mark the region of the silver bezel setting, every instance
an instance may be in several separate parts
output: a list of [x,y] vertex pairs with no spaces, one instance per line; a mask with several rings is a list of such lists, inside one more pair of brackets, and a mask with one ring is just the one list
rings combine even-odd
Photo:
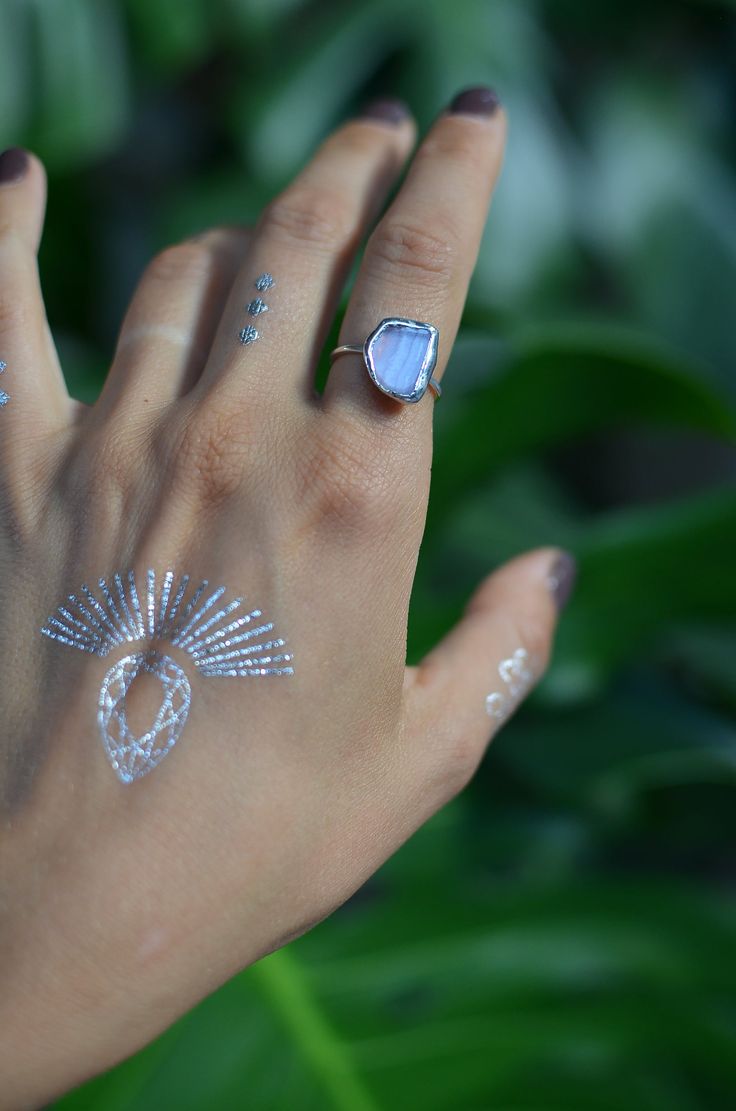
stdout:
[[[381,392],[403,403],[415,403],[421,400],[429,385],[437,360],[439,332],[433,325],[405,318],[392,317],[383,319],[365,340],[363,347],[363,356],[366,367],[373,382]],[[383,330],[391,324],[429,332],[429,341],[415,389],[408,394],[386,388],[378,379],[370,352],[371,345]]]

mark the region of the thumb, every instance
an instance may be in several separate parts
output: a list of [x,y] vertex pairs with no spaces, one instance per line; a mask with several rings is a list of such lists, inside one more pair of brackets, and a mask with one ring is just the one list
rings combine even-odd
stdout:
[[406,775],[401,777],[409,790],[420,788],[423,807],[430,806],[430,814],[465,785],[479,765],[489,741],[543,674],[547,666],[559,613],[574,585],[577,564],[569,553],[546,547],[515,558],[484,580],[471,598],[460,621],[417,667],[406,669],[402,761]]

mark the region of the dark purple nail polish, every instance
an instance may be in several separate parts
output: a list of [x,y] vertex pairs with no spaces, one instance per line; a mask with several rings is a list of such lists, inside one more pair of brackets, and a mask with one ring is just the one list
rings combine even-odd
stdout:
[[562,552],[554,562],[549,572],[547,581],[548,587],[555,601],[558,611],[562,610],[567,603],[572,592],[577,576],[577,564],[575,558],[568,552]]
[[28,155],[26,151],[21,148],[8,148],[0,154],[0,183],[8,183],[20,180],[24,176],[28,166]]
[[464,89],[456,95],[451,102],[448,110],[452,113],[459,113],[486,116],[490,117],[495,114],[501,103],[498,94],[493,88],[481,86]]
[[363,107],[360,113],[360,118],[395,124],[402,122],[409,117],[410,113],[406,104],[399,99],[386,97],[373,100]]

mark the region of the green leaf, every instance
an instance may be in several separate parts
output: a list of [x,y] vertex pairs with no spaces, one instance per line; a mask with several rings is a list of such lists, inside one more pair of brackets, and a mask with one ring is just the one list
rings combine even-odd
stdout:
[[[56,1104],[65,1111],[94,1106],[96,1111],[147,1111],[170,1105],[181,1111],[200,1108],[278,1108],[403,1111],[406,1106],[441,1111],[449,1107],[529,1107],[539,1100],[538,1075],[547,1076],[549,1106],[583,1106],[598,1092],[606,1092],[610,1102],[587,1104],[618,1109],[641,1089],[641,1107],[671,1111],[670,1091],[687,1091],[692,1076],[700,1083],[735,1084],[734,1034],[727,1003],[736,986],[731,950],[736,911],[731,900],[714,901],[665,885],[560,885],[544,892],[498,893],[448,877],[444,899],[402,870],[402,889],[392,888],[392,872],[402,868],[399,859],[385,868],[383,882],[392,897],[375,900],[358,914],[349,906],[292,948],[231,981],[143,1054]],[[422,857],[421,835],[403,853]],[[684,1097],[679,1106],[694,1111],[699,1105]]]
[[132,22],[138,53],[160,76],[177,72],[185,66],[198,63],[211,47],[218,25],[216,14],[219,6],[205,0],[156,0],[155,4],[147,0],[127,0],[126,6]]
[[734,345],[730,316],[731,292],[736,281],[736,179],[728,162],[714,156],[707,111],[693,112],[693,97],[697,98],[697,79],[666,83],[652,69],[636,67],[607,76],[586,105],[592,171],[580,192],[588,232],[609,255],[627,300],[643,325],[666,333],[676,345],[705,359],[723,375],[724,388],[731,388]]
[[308,984],[301,966],[289,949],[271,955],[254,966],[251,974],[262,989],[266,1000],[280,1016],[305,1064],[319,1079],[331,1106],[342,1111],[375,1111],[376,1105],[361,1081],[344,1045],[340,1044]]
[[590,694],[606,675],[643,651],[666,651],[669,636],[692,624],[736,622],[736,577],[733,573],[733,553],[736,549],[736,495],[730,488],[673,503],[607,514],[589,525],[576,548],[581,568],[575,593],[559,631],[556,656],[548,683],[561,693]]
[[279,68],[263,75],[256,85],[246,74],[233,102],[231,120],[240,146],[261,177],[271,182],[282,182],[304,162],[369,76],[397,46],[403,36],[410,33],[413,10],[421,7],[416,0],[398,7],[387,0],[362,0],[345,8],[327,8],[298,36],[296,47],[283,40],[279,43]]
[[[494,345],[489,351],[497,357],[486,381],[472,389],[452,407],[445,420],[438,411],[430,513],[432,526],[456,505],[458,491],[465,492],[482,483],[511,460],[596,430],[623,424],[684,428],[705,432],[732,442],[736,441],[736,418],[724,398],[681,358],[619,327],[581,324],[541,327],[512,339],[499,359]],[[483,313],[469,314],[469,324],[481,324]]]
[[[541,713],[545,696],[535,699],[529,712],[523,712],[499,741],[496,756],[507,763],[528,782],[554,796],[562,797],[621,820],[639,800],[644,791],[688,784],[725,784],[736,788],[736,725],[713,712],[697,705],[650,675],[619,683],[606,699],[552,712]],[[581,738],[589,739],[589,743],[581,745]]]
[[310,1111],[378,1111],[352,1059],[349,1047],[337,1036],[305,977],[303,968],[290,949],[269,956],[226,985],[149,1046],[114,1070],[58,1101],[58,1111],[77,1111],[94,1105],[96,1111],[156,1111],[163,1106],[175,1106],[178,1111],[198,1111],[201,1107],[230,1109],[241,1104],[245,1092],[249,1092],[248,1107],[298,1107]]
[[0,6],[0,150],[17,142],[30,116],[31,106],[30,75],[29,71],[30,57],[27,13],[22,0],[6,0]]
[[120,140],[127,119],[128,99],[125,42],[118,5],[111,0],[46,0],[32,6],[35,46],[38,55],[35,88],[38,104],[31,141],[43,158],[54,167],[70,165],[99,155]]
[[722,625],[698,627],[697,623],[680,632],[675,631],[669,641],[666,659],[668,663],[676,672],[682,685],[691,696],[711,700],[732,714],[736,714],[736,637],[733,625],[726,622]]

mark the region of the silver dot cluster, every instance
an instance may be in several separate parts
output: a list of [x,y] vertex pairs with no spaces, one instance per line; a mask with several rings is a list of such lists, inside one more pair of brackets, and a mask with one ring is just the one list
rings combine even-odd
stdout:
[[267,638],[274,628],[273,622],[258,622],[263,613],[258,609],[236,615],[244,600],[239,597],[217,607],[227,590],[223,585],[210,592],[207,579],[190,591],[190,577],[187,573],[177,579],[173,570],[167,570],[158,580],[154,570],[148,570],[144,589],[139,591],[134,572],[116,573],[109,580],[99,578],[97,594],[85,584],[50,616],[41,630],[44,635],[65,645],[105,658],[118,645],[139,641],[167,641],[188,654],[201,674],[209,676],[255,676],[293,674],[292,656],[281,651],[286,642],[283,638]]
[[[0,407],[4,407],[10,399],[9,395],[5,391],[0,389]],[[2,373],[7,369],[7,365],[5,361],[0,360],[0,373]]]
[[[256,317],[263,313],[267,312],[269,307],[261,296],[252,299],[245,308],[251,316]],[[240,344],[247,345],[258,339],[260,335],[259,331],[251,324],[247,324],[239,333]],[[269,289],[275,284],[273,276],[265,271],[254,282],[255,287],[260,293]]]
[[498,667],[498,675],[505,688],[504,693],[495,691],[488,695],[485,702],[488,716],[500,722],[504,722],[519,701],[527,692],[533,683],[534,677],[528,652],[521,648],[515,651],[512,656],[501,661]]

